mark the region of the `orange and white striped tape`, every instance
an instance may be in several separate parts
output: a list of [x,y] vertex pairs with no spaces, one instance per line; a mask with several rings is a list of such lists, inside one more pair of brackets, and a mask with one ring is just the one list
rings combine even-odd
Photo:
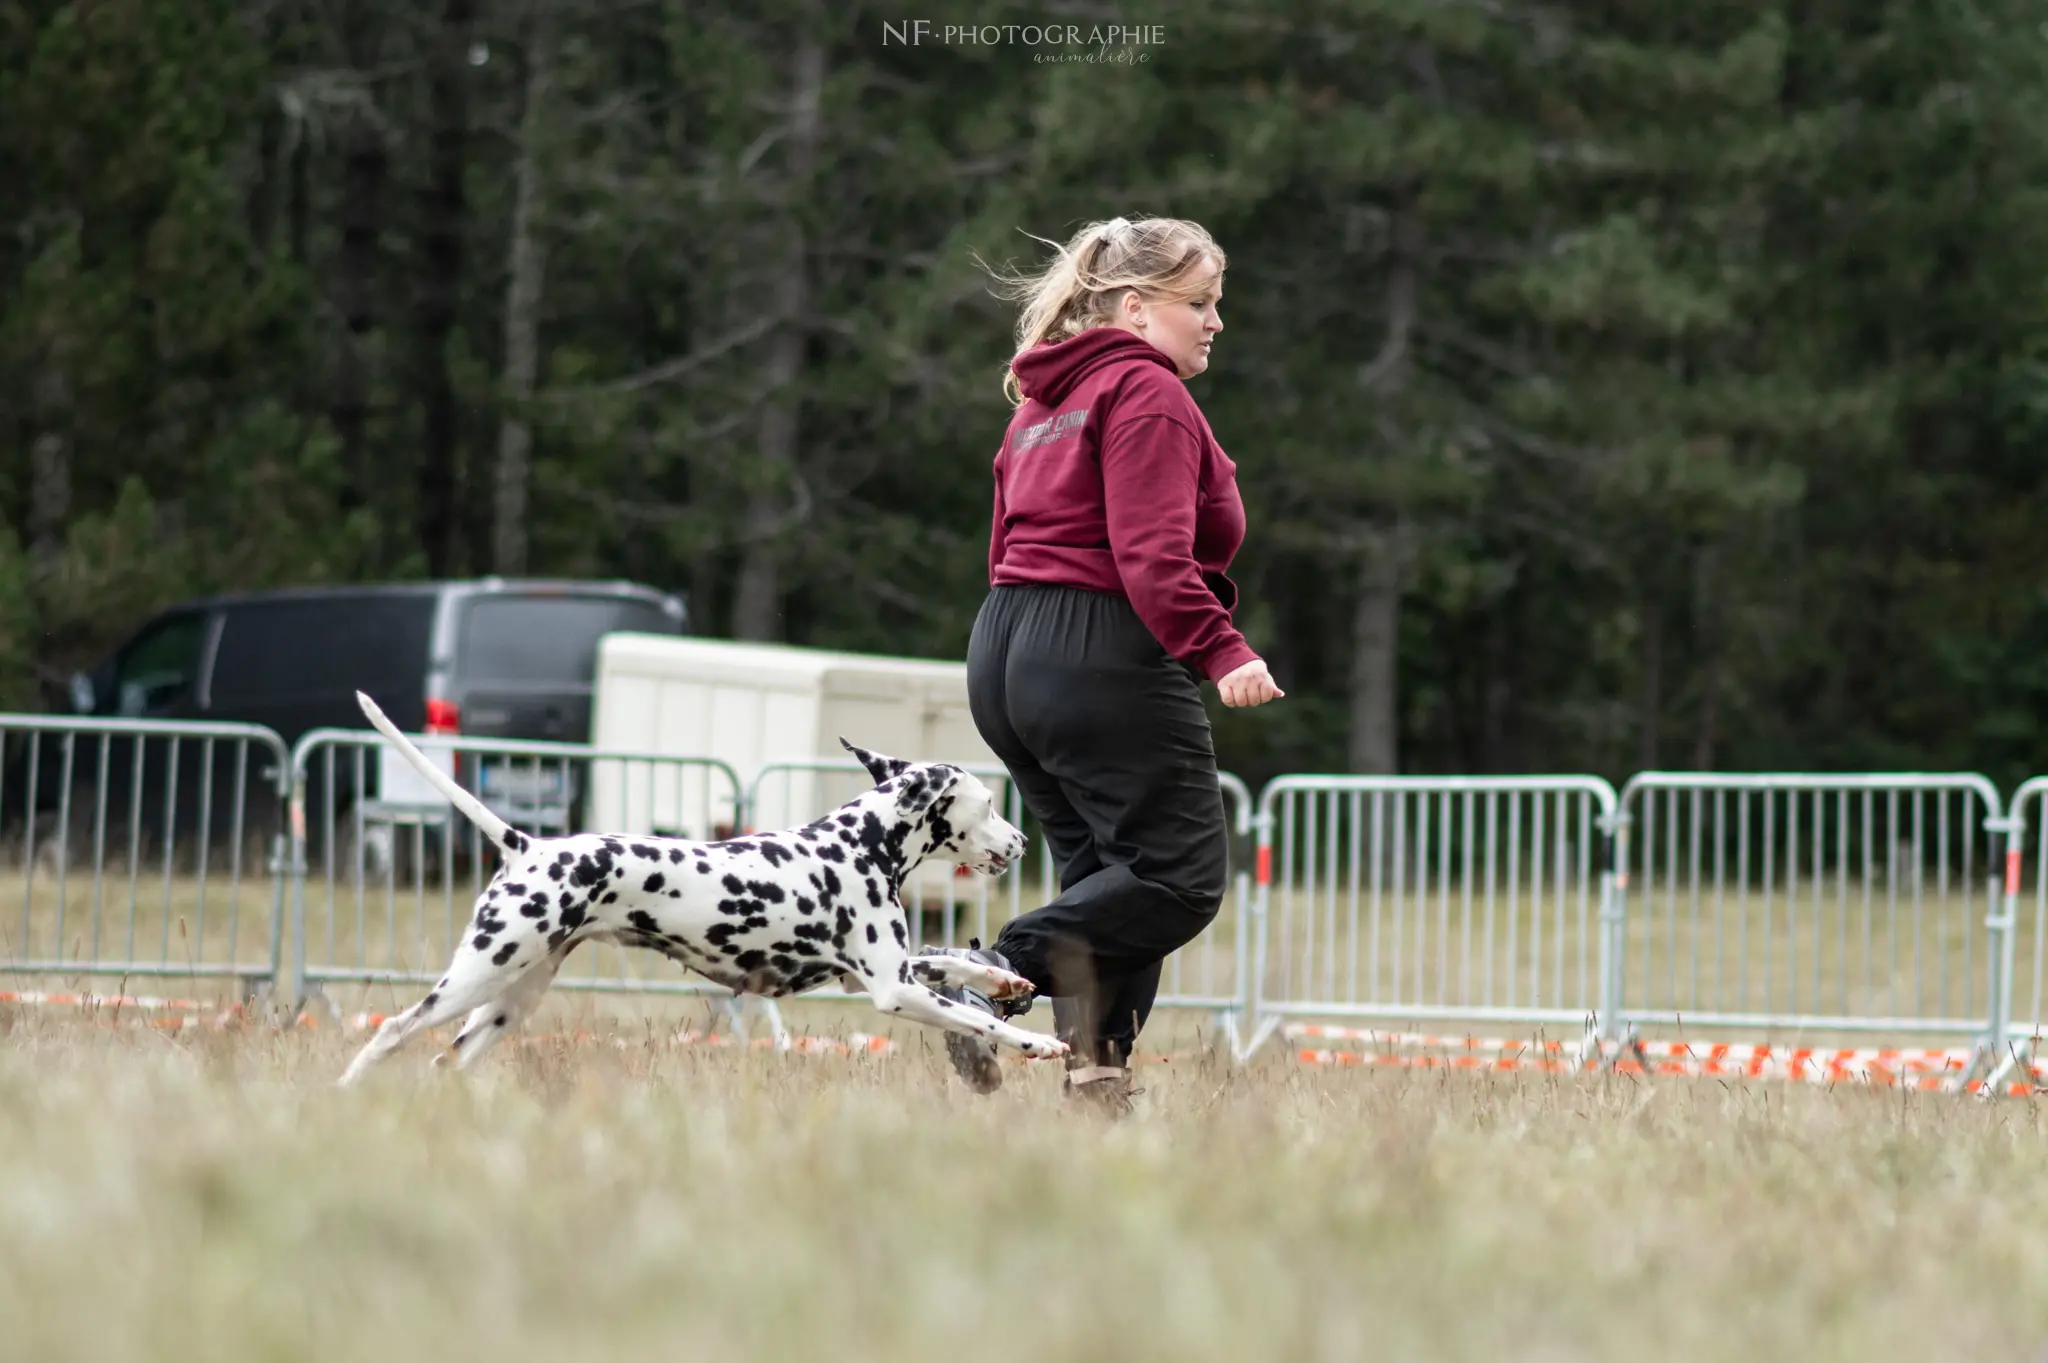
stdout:
[[1577,1050],[1576,1044],[1557,1040],[1516,1039],[1442,1036],[1312,1024],[1287,1024],[1281,1032],[1288,1039],[1358,1040],[1378,1045],[1400,1048],[1427,1048],[1445,1050],[1535,1052],[1549,1054],[1564,1054]]
[[[1917,1072],[1944,1072],[1966,1069],[1973,1053],[1967,1048],[1840,1048],[1794,1047],[1721,1042],[1645,1041],[1636,1043],[1632,1052],[1641,1058],[1742,1065],[1757,1062],[1809,1066],[1876,1064]],[[1559,1055],[1579,1054],[1579,1044],[1555,1040],[1460,1037],[1295,1023],[1282,1029],[1288,1039],[1356,1040],[1396,1049]]]
[[[1604,1067],[1618,1074],[1782,1080],[1789,1082],[1824,1083],[1861,1082],[1880,1086],[1940,1090],[1953,1086],[1949,1075],[1966,1067],[1967,1058],[1944,1073],[1932,1073],[1872,1058],[1822,1060],[1781,1051],[1777,1057],[1752,1056],[1746,1059],[1676,1058],[1649,1062],[1626,1057]],[[1302,1048],[1293,1053],[1299,1063],[1346,1067],[1371,1067],[1551,1073],[1570,1073],[1580,1068],[1572,1062],[1544,1054],[1403,1054]],[[2014,1083],[2002,1091],[2021,1097],[2035,1091],[2032,1083]],[[2048,1077],[2048,1064],[2030,1066],[2033,1079]],[[1982,1081],[1973,1081],[1965,1087],[1971,1092],[1982,1091]],[[1823,1057],[1842,1053],[1820,1052]]]
[[[895,1050],[894,1043],[889,1038],[854,1032],[843,1041],[825,1037],[805,1035],[789,1037],[789,1049],[803,1054],[885,1054]],[[534,1034],[520,1038],[523,1044],[542,1044],[550,1042],[585,1044],[607,1039],[616,1049],[630,1049],[642,1043],[639,1038],[617,1035],[605,1037],[580,1029],[572,1033]],[[738,1038],[722,1033],[704,1033],[688,1030],[660,1038],[670,1044],[727,1047],[741,1044]],[[344,1018],[344,1029],[353,1033],[374,1030],[385,1021],[388,1015],[370,1012],[359,1012]],[[755,1049],[769,1049],[775,1045],[773,1038],[752,1038],[746,1044]],[[304,1025],[316,1025],[307,1020]]]
[[178,1031],[205,1027],[224,1028],[241,1023],[245,1010],[238,1004],[219,1005],[196,1000],[157,997],[37,991],[0,991],[0,1006],[76,1008],[94,1014],[94,1021],[120,1021],[122,1013],[157,1030]]
[[27,1006],[65,1006],[106,1009],[130,1009],[148,1011],[171,1010],[202,1011],[215,1006],[198,1000],[142,996],[116,995],[101,996],[88,993],[65,993],[30,991],[0,991],[0,1003]]

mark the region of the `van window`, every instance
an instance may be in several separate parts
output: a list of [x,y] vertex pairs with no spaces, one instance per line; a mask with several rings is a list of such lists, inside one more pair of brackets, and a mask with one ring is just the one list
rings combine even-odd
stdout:
[[652,602],[630,598],[575,597],[527,597],[494,593],[470,598],[458,636],[457,675],[466,680],[592,684],[595,675],[597,646],[603,633],[622,631],[675,634],[678,622]]
[[375,696],[417,695],[425,683],[435,598],[428,594],[340,596],[237,603],[226,607],[223,630],[216,654],[211,693],[215,706],[275,702],[363,690]]
[[200,614],[182,614],[160,621],[142,634],[118,657],[115,673],[114,713],[126,717],[146,716],[172,706],[189,693],[197,677],[206,617]]

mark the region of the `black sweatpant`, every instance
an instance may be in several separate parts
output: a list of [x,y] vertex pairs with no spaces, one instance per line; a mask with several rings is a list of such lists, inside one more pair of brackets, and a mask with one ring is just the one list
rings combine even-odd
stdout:
[[1169,657],[1123,596],[1066,587],[1021,585],[994,587],[975,620],[967,659],[970,709],[981,736],[1004,763],[1050,848],[1061,892],[1051,902],[1008,923],[993,944],[1041,995],[1052,997],[1057,1033],[1073,1047],[1075,1064],[1125,1064],[1158,992],[1162,959],[1203,932],[1216,916],[1227,880],[1228,832],[1209,723],[1193,669]]

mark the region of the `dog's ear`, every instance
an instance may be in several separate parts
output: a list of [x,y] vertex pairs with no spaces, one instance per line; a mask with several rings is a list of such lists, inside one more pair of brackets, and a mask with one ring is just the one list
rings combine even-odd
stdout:
[[931,807],[936,800],[958,782],[962,773],[959,768],[944,764],[932,764],[918,769],[905,782],[898,796],[898,809],[906,815],[916,815]]
[[878,786],[907,770],[912,763],[869,751],[851,743],[842,736],[839,740],[844,748],[862,763]]

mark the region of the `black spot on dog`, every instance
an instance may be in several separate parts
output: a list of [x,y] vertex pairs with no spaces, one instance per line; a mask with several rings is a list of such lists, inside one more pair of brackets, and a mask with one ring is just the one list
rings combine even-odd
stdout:
[[564,906],[561,915],[561,923],[564,928],[573,930],[587,920],[587,910],[585,906],[579,903]]
[[551,865],[548,869],[548,874],[551,879],[558,882],[563,879],[565,873],[562,865],[558,863]]
[[739,877],[728,872],[722,879],[721,884],[728,893],[736,896],[745,892],[746,885]]
[[644,844],[635,843],[630,845],[630,849],[633,854],[646,860],[659,861],[661,857],[660,849]]
[[596,858],[586,857],[577,862],[571,876],[571,882],[577,886],[588,887],[596,885],[605,875],[608,868]]
[[501,966],[507,964],[518,952],[520,944],[516,941],[507,941],[492,957],[492,964]]
[[523,904],[520,911],[522,916],[532,919],[538,919],[544,917],[549,903],[545,895],[537,896]]
[[685,851],[679,847],[670,847],[667,852],[667,858],[671,864],[680,864],[685,858]]
[[831,936],[831,930],[826,924],[819,922],[795,924],[791,930],[797,938],[823,942]]
[[506,1013],[499,1013],[494,1020],[494,1025],[501,1028],[505,1027],[510,1019]]
[[891,930],[898,946],[907,948],[907,933],[904,923],[899,919],[891,922]]
[[421,1002],[421,1011],[425,1011],[431,1008],[438,1000],[440,996],[439,991],[430,991]]
[[650,893],[660,892],[666,880],[661,873],[657,872],[648,876],[643,885],[643,892]]
[[493,934],[487,931],[478,933],[472,940],[471,946],[478,951],[487,950],[493,941]]
[[779,885],[772,882],[749,881],[745,888],[758,899],[767,903],[782,903],[786,897],[784,889]]
[[514,830],[507,829],[502,838],[502,845],[509,853],[523,853],[530,845],[530,840],[524,835]]
[[743,969],[751,972],[760,969],[767,964],[767,953],[757,949],[749,949],[741,952],[735,959],[735,963]]
[[598,902],[602,905],[608,905],[617,901],[618,897],[617,891],[607,891]]
[[643,932],[659,936],[661,932],[659,921],[647,911],[635,909],[627,915],[628,922],[635,928]]
[[837,864],[846,864],[847,856],[842,846],[824,845],[816,848],[816,854],[820,860]]
[[759,854],[773,867],[779,867],[782,863],[794,860],[794,853],[784,846],[774,841],[765,841],[759,845]]
[[878,943],[879,939],[879,935],[876,926],[873,922],[869,922],[866,926],[866,936],[869,943],[874,944]]

